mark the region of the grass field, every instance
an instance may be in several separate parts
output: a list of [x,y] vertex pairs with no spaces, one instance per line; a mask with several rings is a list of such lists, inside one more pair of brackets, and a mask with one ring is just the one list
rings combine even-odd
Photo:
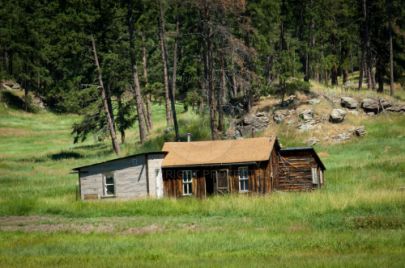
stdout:
[[[69,127],[80,118],[74,115],[57,115],[46,112],[31,114],[4,107],[0,102],[0,267],[33,267],[54,266],[62,267],[81,266],[103,267],[164,266],[225,266],[342,267],[404,267],[405,260],[405,116],[381,114],[363,122],[368,132],[366,136],[341,145],[316,146],[327,168],[325,189],[308,193],[275,193],[262,197],[226,196],[197,200],[193,199],[84,202],[76,201],[77,175],[69,172],[74,167],[113,158],[109,143],[96,143],[91,139],[83,144],[72,144]],[[163,107],[155,105],[154,109],[156,130],[148,144],[142,147],[135,144],[136,131],[132,130],[123,149],[124,154],[158,148],[163,141],[164,120]],[[207,128],[208,122],[189,112],[180,115],[183,132],[192,131],[197,139],[208,135]],[[277,133],[284,145],[301,143],[292,133]]]

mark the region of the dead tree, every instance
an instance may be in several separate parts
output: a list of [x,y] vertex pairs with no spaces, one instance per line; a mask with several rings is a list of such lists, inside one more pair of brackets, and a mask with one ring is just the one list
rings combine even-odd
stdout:
[[168,70],[168,61],[167,50],[165,40],[165,21],[163,8],[162,4],[162,0],[159,0],[159,7],[160,11],[159,20],[159,32],[161,48],[162,56],[162,60],[164,72],[165,93],[166,105],[166,119],[168,127],[173,122],[175,132],[175,136],[176,140],[179,140],[179,132],[175,104],[174,94],[171,81],[170,80]]
[[95,41],[93,36],[91,36],[92,47],[94,58],[95,63],[98,74],[99,86],[100,92],[102,99],[104,110],[106,114],[107,120],[107,125],[110,135],[114,152],[118,155],[120,154],[120,148],[117,139],[116,134],[115,127],[113,123],[112,116],[109,109],[108,104],[107,97],[103,82],[102,75],[102,71],[99,62],[97,54],[96,46]]
[[133,81],[133,89],[135,97],[137,114],[138,114],[139,134],[141,144],[144,143],[148,134],[147,131],[145,116],[144,111],[144,107],[138,75],[137,71],[135,50],[134,35],[134,25],[132,6],[132,0],[128,0],[127,20],[127,24],[129,35],[129,46],[131,69]]
[[[148,82],[147,62],[147,51],[145,42],[146,42],[145,34],[143,32],[142,34],[142,38],[143,44],[142,51],[143,57],[142,55],[143,65],[143,72],[145,84],[145,86],[148,85],[149,80]],[[151,104],[151,97],[149,92],[145,97],[146,111],[146,122],[149,130],[151,130],[153,128]]]

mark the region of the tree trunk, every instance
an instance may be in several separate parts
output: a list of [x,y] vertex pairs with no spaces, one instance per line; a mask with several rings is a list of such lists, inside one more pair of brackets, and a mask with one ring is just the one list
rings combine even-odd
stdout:
[[[120,94],[117,98],[118,102],[118,108],[119,114],[118,119],[122,119],[123,119],[124,115],[122,114],[121,114],[123,109],[122,100]],[[125,130],[123,126],[122,128],[122,124],[118,124],[118,129],[120,133],[121,139],[121,144],[124,144],[125,142]],[[116,120],[118,121],[120,120]]]
[[172,87],[173,97],[175,100],[176,93],[176,89],[177,71],[177,52],[178,48],[179,30],[179,21],[177,17],[176,22],[176,26],[175,41],[173,51],[173,62],[172,81]]
[[165,23],[162,4],[160,0],[159,1],[160,12],[159,21],[159,37],[160,41],[161,53],[163,69],[163,77],[165,89],[165,97],[166,119],[166,123],[167,127],[172,126],[173,122],[172,117],[170,101],[169,78],[168,68],[166,55],[165,50],[166,49],[165,44],[165,34],[164,36]]
[[162,60],[164,71],[164,78],[166,93],[165,98],[166,96],[166,120],[168,125],[170,125],[172,121],[174,125],[175,135],[176,142],[180,139],[179,135],[179,131],[178,127],[177,116],[175,106],[175,101],[171,82],[169,78],[168,67],[168,63],[167,59],[168,59],[166,46],[165,41],[165,22],[163,8],[162,4],[162,0],[159,0],[160,16],[159,31],[160,39],[162,54]]
[[224,119],[223,106],[224,98],[226,90],[226,81],[225,64],[225,60],[223,55],[221,55],[221,86],[219,91],[218,102],[218,129],[221,133],[222,132],[224,131]]
[[337,86],[338,84],[338,72],[336,64],[334,64],[331,71],[331,82],[332,86]]
[[211,37],[212,39],[212,34],[210,22],[210,18],[209,5],[207,0],[205,0],[204,13],[204,28],[205,50],[206,58],[205,71],[208,84],[208,102],[210,119],[211,139],[215,141],[218,137],[218,130],[216,124],[216,112],[215,97],[213,75],[213,71],[212,42]]
[[342,81],[344,86],[347,82],[348,80],[348,71],[345,67],[343,70],[343,76]]
[[143,144],[146,140],[147,134],[148,136],[145,117],[144,111],[144,107],[138,75],[137,71],[135,50],[134,33],[134,24],[132,0],[128,0],[128,6],[127,23],[129,35],[129,46],[131,69],[133,81],[133,88],[135,96],[136,106],[138,117],[139,131],[140,143]]
[[95,64],[98,72],[98,76],[100,92],[102,98],[103,104],[107,119],[107,126],[110,133],[113,149],[118,156],[120,153],[120,149],[116,136],[115,128],[112,119],[109,109],[107,99],[106,93],[103,82],[102,77],[102,71],[99,62],[97,54],[95,41],[93,36],[91,36],[92,47],[94,56]]
[[[394,92],[394,72],[393,53],[393,45],[392,28],[391,21],[390,19],[389,30],[389,43],[390,61],[390,95],[393,96]],[[391,14],[389,14],[390,16],[391,18]],[[391,1],[390,2],[391,4]]]
[[[142,56],[143,64],[143,72],[145,83],[145,88],[148,84],[148,80],[147,63],[147,51],[145,41],[145,36],[143,32],[142,33],[142,37],[143,45],[142,49],[143,57]],[[151,130],[153,127],[152,117],[151,102],[151,97],[149,92],[145,97],[146,109],[146,122],[149,130]]]

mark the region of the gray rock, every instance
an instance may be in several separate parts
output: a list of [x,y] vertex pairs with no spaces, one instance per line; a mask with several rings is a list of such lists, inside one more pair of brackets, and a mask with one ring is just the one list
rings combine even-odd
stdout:
[[306,143],[307,143],[308,146],[312,146],[318,143],[320,140],[314,137],[312,137],[308,139]]
[[320,100],[316,98],[312,98],[314,99],[310,99],[308,102],[309,104],[314,105],[320,103]]
[[391,107],[392,105],[390,102],[384,99],[380,99],[379,101],[380,107],[381,107],[385,109]]
[[363,126],[359,126],[361,127],[358,127],[353,130],[353,134],[356,136],[360,137],[365,135],[366,133],[365,127]]
[[285,117],[283,113],[284,112],[279,111],[275,111],[273,115],[273,120],[278,124],[282,123],[284,121]]
[[371,112],[378,113],[380,110],[380,106],[378,101],[374,99],[368,98],[366,98],[362,100],[361,106],[364,110],[366,112]]
[[342,109],[333,109],[330,115],[329,120],[330,122],[335,123],[339,123],[343,121],[345,117],[346,113],[346,111]]
[[301,119],[303,119],[305,121],[309,121],[313,119],[313,111],[311,109],[307,109],[301,112],[300,113],[299,115]]
[[342,142],[350,139],[351,137],[352,136],[348,133],[344,132],[345,133],[341,133],[333,137],[333,139],[339,142]]
[[[266,128],[270,124],[270,120],[268,116],[267,117],[265,113],[259,113],[255,115],[250,114],[246,115],[243,119],[238,122],[236,122],[236,126],[235,128],[239,133],[238,135],[245,137],[246,136],[250,136],[252,135],[252,131],[254,132],[262,130]],[[237,135],[234,136],[237,137]]]
[[390,112],[405,112],[405,105],[393,105],[395,106],[388,107],[386,110]]
[[382,111],[384,109],[391,107],[392,105],[390,102],[384,99],[377,100],[369,98],[365,98],[367,99],[363,99],[361,106],[364,110],[366,112],[371,112],[378,113]]
[[342,97],[341,100],[341,106],[349,109],[356,109],[358,106],[358,102],[354,98],[348,97]]
[[257,112],[256,115],[256,117],[262,117],[266,116],[266,113],[262,112]]
[[309,121],[299,125],[298,127],[299,131],[303,132],[314,129],[316,125],[316,122],[314,120],[310,120],[312,121]]

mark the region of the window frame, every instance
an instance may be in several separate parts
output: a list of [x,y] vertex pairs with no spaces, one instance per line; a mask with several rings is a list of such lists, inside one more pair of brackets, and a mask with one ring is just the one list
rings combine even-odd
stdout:
[[[245,167],[239,167],[238,170],[239,192],[241,193],[245,193],[249,192],[249,170],[247,166],[243,166]],[[241,171],[244,170],[246,171],[246,179],[245,177],[241,177]],[[242,181],[245,182],[246,182],[246,186],[247,188],[242,190]]]
[[319,181],[318,168],[316,167],[311,167],[312,180],[312,184],[317,185],[319,185]]
[[[115,197],[116,195],[116,184],[115,177],[113,172],[106,172],[104,173],[103,174],[103,196],[106,197]],[[112,185],[114,190],[113,193],[114,194],[108,194],[107,186],[111,186]],[[112,177],[113,181],[113,183],[107,183],[107,177]]]
[[[193,180],[193,174],[192,170],[182,170],[182,195],[185,196],[192,196],[193,194],[192,184]],[[187,187],[188,191],[186,193],[185,190],[185,185],[189,185]],[[185,178],[184,174],[188,174],[190,176],[186,176],[186,181]]]
[[[215,173],[216,179],[215,177],[216,181],[216,189],[218,193],[218,191],[222,191],[224,190],[229,191],[229,170],[227,169],[219,169],[221,170],[216,170],[216,175]],[[218,180],[219,172],[225,172],[226,174],[226,187],[219,187],[218,184]]]

